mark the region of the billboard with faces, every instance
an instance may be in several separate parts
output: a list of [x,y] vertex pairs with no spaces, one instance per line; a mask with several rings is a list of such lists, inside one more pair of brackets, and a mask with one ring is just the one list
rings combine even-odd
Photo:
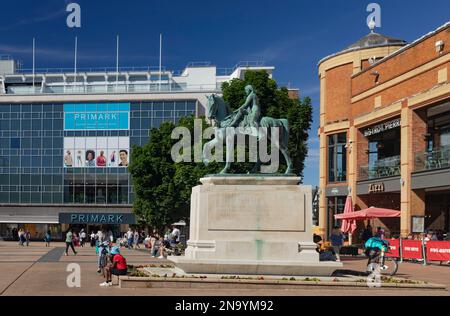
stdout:
[[[63,162],[65,168],[80,168],[84,167],[91,168],[127,167],[129,163],[130,145],[130,141],[129,137],[114,136],[116,137],[64,137],[64,155]],[[130,103],[113,103],[109,104],[64,104],[64,131],[89,131],[97,130],[101,131],[110,130],[129,130]]]

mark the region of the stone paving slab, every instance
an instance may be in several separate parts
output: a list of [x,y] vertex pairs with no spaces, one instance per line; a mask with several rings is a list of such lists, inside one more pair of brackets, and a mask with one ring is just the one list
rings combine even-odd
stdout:
[[34,262],[24,263],[26,262],[19,263],[15,262],[17,263],[0,263],[0,296],[4,292],[6,288],[12,284],[22,273],[32,266]]
[[0,257],[0,262],[35,262],[41,258],[42,256],[40,255],[38,256],[23,256],[19,257],[15,256],[4,257]]

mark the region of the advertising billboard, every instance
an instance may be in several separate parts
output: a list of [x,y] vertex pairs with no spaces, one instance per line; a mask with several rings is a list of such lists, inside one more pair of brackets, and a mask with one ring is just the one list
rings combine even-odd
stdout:
[[[87,136],[79,137],[81,136],[67,137],[64,137],[64,155],[63,159],[64,167],[69,168],[79,168],[86,167],[90,168],[121,167],[127,167],[129,163],[130,143],[130,138],[125,136],[103,137]],[[130,129],[130,103],[69,103],[64,105],[64,131],[71,132],[96,131],[126,131]],[[72,133],[71,135],[76,135],[81,133]]]
[[129,162],[130,142],[128,137],[64,137],[64,167],[69,168],[74,167],[78,168],[83,167],[127,167]]

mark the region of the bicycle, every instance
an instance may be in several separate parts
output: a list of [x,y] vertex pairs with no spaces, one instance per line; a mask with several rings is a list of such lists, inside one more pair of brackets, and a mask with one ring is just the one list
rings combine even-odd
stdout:
[[[369,260],[367,266],[367,271],[370,275],[370,273],[378,272],[384,276],[393,276],[397,273],[398,269],[398,265],[397,258],[387,257],[386,254],[390,252],[390,247],[384,248],[386,247],[382,247],[381,251],[376,251],[375,255],[369,255]],[[373,249],[368,251],[374,251]]]

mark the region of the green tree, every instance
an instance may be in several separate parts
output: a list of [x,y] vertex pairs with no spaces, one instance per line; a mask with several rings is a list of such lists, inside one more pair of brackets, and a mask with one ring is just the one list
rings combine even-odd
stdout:
[[288,91],[286,88],[279,88],[275,80],[271,79],[266,71],[247,71],[244,76],[244,80],[234,79],[232,81],[223,83],[222,88],[224,98],[230,105],[234,111],[245,102],[246,97],[244,89],[246,85],[251,84],[255,89],[259,99],[261,108],[262,116],[269,116],[275,118],[287,118],[289,121],[290,137],[289,142],[289,150],[294,166],[294,172],[303,177],[304,162],[308,152],[307,140],[309,136],[308,132],[311,127],[312,119],[312,110],[311,99],[307,97],[302,100],[294,99],[289,98]]

